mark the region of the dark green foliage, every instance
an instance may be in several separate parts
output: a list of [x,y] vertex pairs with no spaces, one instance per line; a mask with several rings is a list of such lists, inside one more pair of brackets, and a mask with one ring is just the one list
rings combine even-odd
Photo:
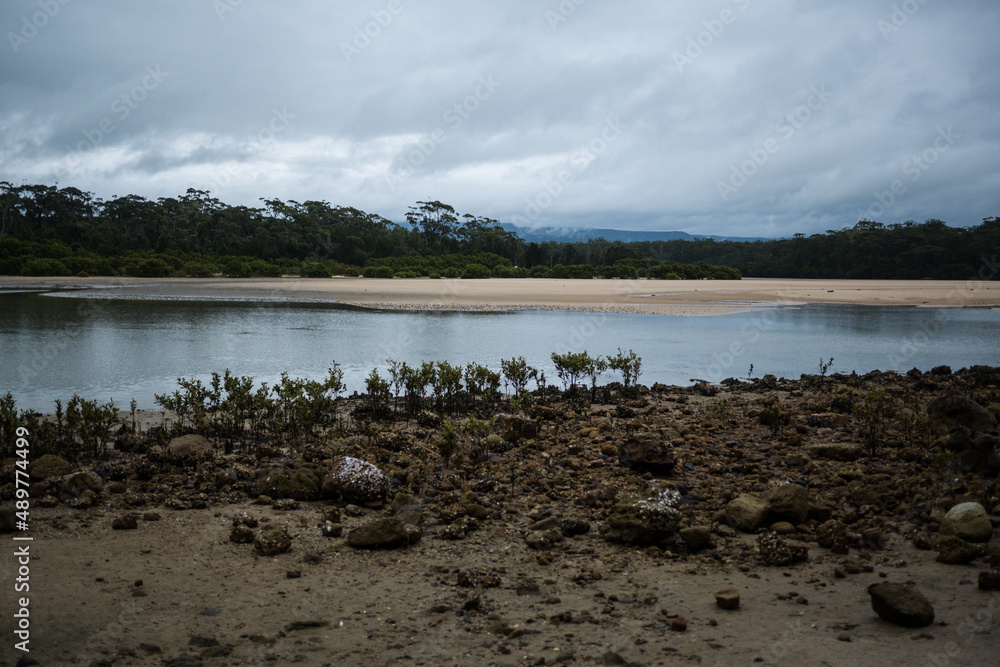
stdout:
[[763,404],[759,412],[759,420],[762,425],[769,427],[773,435],[777,436],[781,431],[781,429],[789,424],[789,417],[782,407],[779,401],[775,399],[770,399]]
[[621,373],[623,378],[623,385],[626,390],[630,389],[636,382],[641,372],[641,358],[630,349],[627,354],[622,352],[621,348],[618,348],[617,354],[613,356],[608,356],[606,360],[608,368],[615,370]]
[[480,264],[472,263],[466,266],[462,272],[462,279],[487,279],[491,277],[490,269]]
[[889,394],[882,388],[873,388],[866,392],[863,402],[859,408],[858,413],[862,426],[867,453],[872,456],[877,453],[879,443],[884,436],[886,429],[899,401],[896,397]]

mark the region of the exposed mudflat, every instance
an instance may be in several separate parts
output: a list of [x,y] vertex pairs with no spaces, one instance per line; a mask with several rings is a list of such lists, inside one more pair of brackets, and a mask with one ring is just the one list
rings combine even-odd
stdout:
[[[978,573],[990,570],[989,554],[999,554],[997,472],[983,464],[968,472],[940,454],[955,430],[925,413],[931,400],[956,390],[996,414],[1000,370],[982,369],[951,374],[839,376],[790,382],[766,380],[723,387],[655,387],[630,397],[599,388],[594,402],[536,393],[538,436],[514,438],[498,426],[489,447],[460,432],[459,449],[446,466],[435,449],[442,432],[432,415],[373,424],[347,417],[341,429],[298,446],[275,442],[267,457],[218,451],[179,457],[153,453],[76,466],[99,476],[103,484],[92,504],[58,494],[56,481],[36,488],[31,515],[31,656],[43,665],[396,665],[683,664],[858,665],[881,664],[983,665],[995,662],[1000,619],[1000,593],[979,590]],[[259,498],[261,470],[330,468],[344,454],[375,463],[393,480],[385,503],[352,502],[320,492],[310,499]],[[605,539],[611,509],[636,499],[661,497],[663,489],[674,489],[677,528],[703,527],[711,544],[696,551],[678,534],[648,543],[622,544]],[[994,525],[991,542],[966,545],[976,553],[966,565],[938,563],[939,524],[948,508],[965,501],[983,504]],[[792,483],[808,491],[807,512],[797,524],[769,515],[751,532],[737,531],[725,508],[734,498]],[[922,628],[900,627],[876,616],[866,588],[877,582],[911,583],[934,605],[935,622]],[[423,533],[419,540],[395,549],[365,550],[347,545],[354,528],[394,514]],[[843,410],[852,400],[857,407],[872,386],[900,399],[873,456],[866,452],[861,414]],[[246,512],[263,524],[283,525],[291,539],[291,549],[271,556],[230,540],[234,517]],[[622,465],[618,451],[630,439],[666,446],[676,463],[670,472],[641,472]],[[808,554],[807,562],[765,563],[758,539],[772,528]],[[4,593],[0,664],[13,666],[22,655],[14,649],[11,595]],[[10,534],[3,534],[3,573],[8,591],[17,569]],[[773,429],[761,424],[761,411],[774,400],[789,422]],[[717,607],[714,593],[734,587],[741,603],[736,611]],[[130,514],[138,518],[135,529],[112,529],[112,522]],[[343,527],[339,537],[323,534],[331,516]],[[563,534],[532,535],[554,526],[574,526]],[[4,464],[4,482],[14,479],[10,460]]]

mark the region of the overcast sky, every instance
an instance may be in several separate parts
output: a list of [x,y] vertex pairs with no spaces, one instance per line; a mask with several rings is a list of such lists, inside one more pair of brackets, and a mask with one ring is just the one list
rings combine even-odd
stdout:
[[752,236],[784,236],[849,227],[863,217],[888,223],[935,218],[966,226],[1000,214],[1000,6],[995,0],[799,0],[626,1],[572,0],[509,0],[493,2],[189,0],[154,1],[4,0],[0,4],[0,180],[79,187],[105,199],[118,195],[177,196],[193,186],[232,204],[259,205],[259,198],[323,200],[380,214],[397,222],[417,200],[438,199],[464,212],[525,225],[590,226]]

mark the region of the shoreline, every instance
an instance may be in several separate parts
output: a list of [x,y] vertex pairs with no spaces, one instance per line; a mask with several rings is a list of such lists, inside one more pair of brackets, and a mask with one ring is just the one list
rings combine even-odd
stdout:
[[381,310],[485,311],[548,310],[585,311],[681,315],[715,315],[756,311],[779,306],[815,303],[885,306],[947,307],[1000,307],[1000,285],[982,281],[802,279],[766,279],[748,278],[738,281],[678,281],[601,279],[585,280],[557,279],[499,279],[477,280],[443,279],[297,278],[236,279],[216,278],[36,278],[4,276],[0,278],[0,291],[74,289],[79,297],[96,298],[167,300],[265,300],[331,303]]

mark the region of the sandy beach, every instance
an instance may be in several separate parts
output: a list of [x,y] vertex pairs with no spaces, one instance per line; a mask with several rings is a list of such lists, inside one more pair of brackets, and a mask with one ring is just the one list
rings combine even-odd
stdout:
[[801,303],[836,303],[887,306],[962,307],[1000,307],[1000,285],[979,281],[829,280],[747,279],[740,281],[692,281],[523,279],[460,280],[335,278],[331,279],[304,279],[293,277],[274,279],[238,279],[36,278],[0,277],[0,288],[21,289],[32,287],[75,288],[87,295],[107,298],[190,299],[290,299],[329,301],[369,308],[430,310],[516,310],[533,309],[578,310],[689,315],[723,314]]

